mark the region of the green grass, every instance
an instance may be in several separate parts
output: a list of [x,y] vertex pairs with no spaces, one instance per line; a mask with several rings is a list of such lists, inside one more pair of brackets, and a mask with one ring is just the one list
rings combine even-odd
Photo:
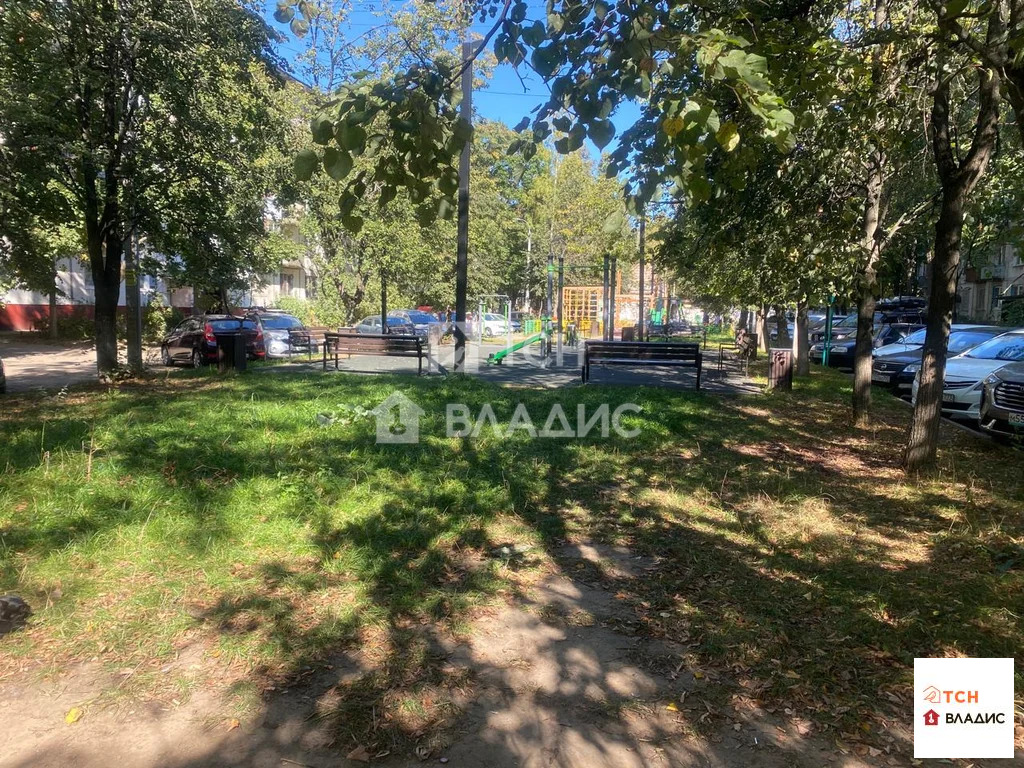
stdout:
[[[373,648],[382,670],[340,691],[333,716],[350,720],[367,701],[382,703],[410,735],[453,723],[458,711],[445,694],[471,685],[442,675],[416,627],[426,624],[454,634],[465,632],[476,606],[521,590],[524,576],[491,552],[502,544],[531,544],[541,561],[557,563],[561,543],[579,539],[622,544],[657,560],[657,568],[636,581],[597,571],[620,595],[625,619],[642,634],[689,642],[686,667],[700,671],[710,699],[744,694],[772,706],[788,706],[841,733],[854,729],[868,740],[893,716],[909,722],[912,658],[937,655],[1012,656],[1024,645],[1023,456],[951,431],[945,437],[940,475],[912,484],[897,469],[909,411],[892,398],[879,398],[877,427],[864,433],[846,426],[849,384],[835,372],[819,372],[792,393],[725,399],[691,393],[593,386],[550,392],[504,389],[478,381],[265,372],[219,378],[209,372],[184,373],[159,384],[56,398],[9,398],[0,417],[0,590],[21,593],[37,610],[30,627],[0,640],[0,675],[14,675],[26,657],[46,657],[52,669],[95,656],[114,668],[154,672],[191,647],[242,671],[239,709],[252,709],[253,680],[286,679],[348,647]],[[556,401],[571,415],[579,404],[638,402],[644,411],[628,420],[643,431],[636,439],[531,440],[522,433],[503,439],[486,430],[477,441],[443,437],[443,413],[449,402],[469,403],[473,412],[489,401],[504,423],[520,401],[539,422]],[[372,420],[352,416],[321,427],[317,413],[352,414],[342,406],[372,406],[399,389],[426,409],[418,446],[377,446]],[[679,658],[650,661],[672,672]],[[193,682],[177,677],[176,687],[185,692]]]

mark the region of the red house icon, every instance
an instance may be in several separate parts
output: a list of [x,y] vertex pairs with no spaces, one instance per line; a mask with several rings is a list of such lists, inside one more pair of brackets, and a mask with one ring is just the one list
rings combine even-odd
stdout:
[[933,726],[938,725],[939,721],[939,714],[933,710],[928,710],[924,715],[925,725],[929,726]]

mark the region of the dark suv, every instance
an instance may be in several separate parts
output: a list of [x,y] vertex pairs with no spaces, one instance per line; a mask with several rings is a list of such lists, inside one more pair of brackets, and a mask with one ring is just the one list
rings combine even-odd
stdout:
[[1008,365],[993,372],[984,381],[980,407],[980,427],[998,439],[1016,438],[1024,440],[1024,361]]
[[163,364],[169,366],[179,363],[186,363],[196,367],[217,361],[218,344],[216,337],[218,333],[242,332],[245,334],[247,355],[250,359],[262,359],[265,355],[264,341],[261,328],[253,320],[224,314],[190,317],[180,324],[165,337],[161,345],[161,357]]
[[266,358],[286,358],[294,354],[316,353],[316,345],[305,326],[298,318],[281,311],[254,309],[246,313],[246,319],[256,324],[261,329]]

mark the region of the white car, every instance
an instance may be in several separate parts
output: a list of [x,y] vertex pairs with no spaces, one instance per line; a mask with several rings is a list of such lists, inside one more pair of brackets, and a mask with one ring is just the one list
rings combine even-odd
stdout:
[[504,316],[492,313],[484,313],[482,317],[482,328],[483,336],[487,337],[502,336],[511,333],[511,328],[507,320]]
[[[977,420],[979,415],[981,395],[985,378],[995,371],[1011,363],[1024,360],[1024,327],[995,337],[964,353],[951,358],[946,363],[942,410],[945,415],[960,419]],[[915,373],[912,391],[912,402],[916,402],[920,377],[920,362],[904,368],[905,373]]]

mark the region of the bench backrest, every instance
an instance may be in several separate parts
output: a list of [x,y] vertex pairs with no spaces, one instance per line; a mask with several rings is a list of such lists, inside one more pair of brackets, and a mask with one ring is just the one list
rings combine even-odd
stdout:
[[620,342],[588,341],[584,343],[586,355],[592,360],[609,359],[666,360],[696,361],[701,359],[700,345],[696,344],[663,342]]
[[402,352],[419,353],[423,348],[423,340],[417,336],[392,334],[359,334],[325,333],[325,339],[333,348],[342,351],[389,354]]
[[756,354],[758,346],[758,335],[748,333],[740,337],[737,341],[737,347],[741,354],[748,355],[752,353]]

